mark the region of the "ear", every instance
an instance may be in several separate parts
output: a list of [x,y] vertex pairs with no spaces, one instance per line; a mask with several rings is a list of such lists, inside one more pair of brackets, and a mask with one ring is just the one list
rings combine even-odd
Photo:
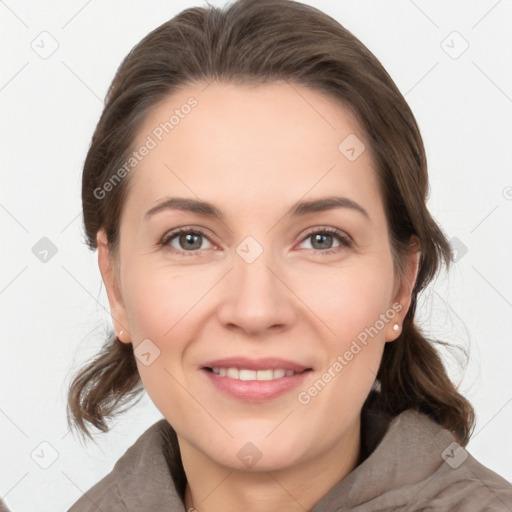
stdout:
[[[397,313],[387,325],[386,330],[386,341],[393,341],[398,338],[402,331],[403,322],[411,304],[412,297],[412,293],[418,274],[421,254],[419,240],[416,235],[412,235],[409,244],[409,251],[404,255],[403,272],[401,276],[397,276],[395,287],[393,300],[389,308]],[[398,330],[393,329],[396,324],[399,326]]]
[[117,336],[120,341],[124,343],[130,343],[131,339],[128,327],[128,321],[126,311],[122,297],[116,263],[113,259],[108,243],[107,236],[104,230],[102,229],[98,231],[96,239],[98,251],[98,263],[109,301],[112,319]]

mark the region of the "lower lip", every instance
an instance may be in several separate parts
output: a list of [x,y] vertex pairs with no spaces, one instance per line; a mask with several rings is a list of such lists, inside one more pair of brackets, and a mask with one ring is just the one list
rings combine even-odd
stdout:
[[292,376],[279,378],[274,380],[260,381],[256,380],[244,381],[227,377],[222,377],[210,371],[203,369],[202,371],[217,389],[230,397],[248,402],[258,403],[267,401],[282,395],[299,386],[310,372],[309,370]]

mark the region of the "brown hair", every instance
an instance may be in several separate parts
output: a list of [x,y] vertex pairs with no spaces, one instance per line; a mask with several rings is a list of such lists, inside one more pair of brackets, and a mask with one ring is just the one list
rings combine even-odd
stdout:
[[[290,0],[238,0],[222,9],[212,7],[187,9],[151,32],[131,50],[120,66],[109,90],[104,110],[96,128],[84,165],[82,196],[85,231],[90,248],[95,249],[97,231],[104,227],[112,252],[117,248],[120,213],[126,195],[128,178],[124,179],[103,197],[97,193],[115,174],[129,157],[137,130],[150,109],[178,88],[194,82],[216,80],[235,83],[265,83],[280,80],[309,87],[333,97],[355,114],[367,137],[375,162],[385,206],[396,270],[401,271],[401,258],[409,248],[410,236],[417,235],[421,250],[420,268],[412,294],[412,301],[399,338],[386,345],[377,377],[382,385],[377,401],[380,409],[392,417],[411,407],[421,411],[455,434],[462,444],[466,445],[474,427],[474,412],[469,402],[458,392],[448,376],[439,353],[413,323],[418,295],[435,276],[443,262],[449,267],[452,255],[449,243],[427,209],[428,179],[425,151],[416,121],[403,96],[378,60],[358,39],[336,21],[315,8]],[[71,383],[68,401],[68,422],[90,437],[86,421],[102,431],[108,431],[106,420],[142,391],[132,346],[121,343],[112,335],[101,352],[80,371]]]

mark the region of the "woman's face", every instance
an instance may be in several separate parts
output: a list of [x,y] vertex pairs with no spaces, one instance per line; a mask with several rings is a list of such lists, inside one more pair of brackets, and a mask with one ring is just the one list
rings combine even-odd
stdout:
[[[410,284],[395,277],[384,209],[368,145],[356,122],[341,105],[319,92],[279,82],[258,86],[206,83],[187,86],[154,108],[141,127],[135,145],[138,163],[130,172],[128,193],[120,223],[120,241],[117,259],[109,255],[102,232],[99,237],[99,259],[117,331],[126,330],[119,338],[134,345],[140,377],[151,399],[177,432],[182,446],[230,468],[267,470],[290,467],[338,450],[348,438],[357,440],[361,407],[376,377],[385,342],[395,339],[394,323],[401,325],[410,302]],[[411,263],[408,280],[414,281],[416,266]]]

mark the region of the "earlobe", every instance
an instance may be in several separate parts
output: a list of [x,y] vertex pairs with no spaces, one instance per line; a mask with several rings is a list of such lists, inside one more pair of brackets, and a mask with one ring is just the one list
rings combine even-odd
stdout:
[[127,316],[119,284],[119,279],[110,249],[105,231],[102,229],[98,231],[96,239],[98,252],[98,264],[102,278],[108,297],[113,324],[119,340],[124,343],[129,343],[131,342],[128,330]]

